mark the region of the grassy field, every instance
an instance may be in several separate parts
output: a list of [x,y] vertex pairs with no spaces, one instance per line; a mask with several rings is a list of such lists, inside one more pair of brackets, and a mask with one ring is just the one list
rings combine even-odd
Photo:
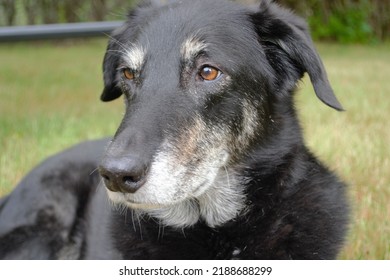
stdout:
[[[310,83],[307,78],[301,83],[297,103],[308,144],[317,155],[337,172],[348,183],[352,210],[350,231],[346,245],[340,256],[341,259],[390,259],[390,131],[388,121],[390,114],[390,46],[355,46],[319,45],[318,47],[328,71],[329,78],[346,111],[342,113],[332,110],[321,104],[315,97]],[[89,41],[27,44],[0,44],[0,196],[7,194],[28,170],[49,155],[80,141],[113,134],[123,114],[123,106],[121,101],[102,103],[98,100],[102,88],[101,63],[105,48],[105,40],[93,40]]]

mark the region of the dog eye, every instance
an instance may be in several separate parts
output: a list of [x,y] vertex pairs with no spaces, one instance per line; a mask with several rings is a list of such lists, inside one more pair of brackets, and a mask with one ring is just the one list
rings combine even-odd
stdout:
[[211,81],[215,80],[221,75],[221,71],[216,68],[215,68],[211,66],[205,66],[199,71],[199,75],[203,80],[207,81]]
[[126,68],[122,70],[123,72],[124,79],[125,78],[129,80],[133,80],[135,76],[134,71],[130,70],[132,69]]

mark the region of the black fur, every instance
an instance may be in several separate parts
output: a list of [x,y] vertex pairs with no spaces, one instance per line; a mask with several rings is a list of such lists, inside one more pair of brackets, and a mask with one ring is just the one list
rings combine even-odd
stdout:
[[[264,1],[256,11],[229,1],[180,1],[161,7],[146,3],[130,13],[125,25],[113,33],[104,60],[104,77],[105,87],[101,97],[104,102],[116,99],[124,93],[127,107],[124,119],[110,145],[104,140],[82,143],[47,160],[28,174],[12,193],[0,201],[0,259],[61,259],[65,258],[90,259],[335,259],[342,245],[347,227],[348,213],[344,184],[312,155],[305,146],[293,103],[293,94],[297,82],[307,71],[319,99],[331,107],[342,110],[328,82],[324,68],[311,40],[304,21],[269,1]],[[155,152],[168,134],[175,136],[188,125],[195,112],[209,125],[227,121],[230,134],[238,136],[243,129],[240,102],[244,100],[258,103],[256,118],[261,125],[246,146],[233,149],[231,163],[240,179],[239,188],[245,190],[245,209],[233,219],[216,227],[211,227],[201,219],[192,227],[180,228],[162,226],[155,218],[145,215],[137,219],[130,209],[120,210],[110,207],[104,187],[98,186],[101,179],[96,169],[99,165],[102,154],[107,149],[103,162],[109,158],[123,158],[129,155],[138,160],[136,164],[147,170]],[[206,58],[219,66],[231,81],[228,87],[213,87],[193,82],[193,72],[174,50],[194,31],[208,43]],[[146,42],[149,49],[146,65],[135,84],[124,84],[117,72],[121,62],[119,53],[132,44]],[[202,105],[195,105],[187,95],[195,89],[198,96],[204,96]]]

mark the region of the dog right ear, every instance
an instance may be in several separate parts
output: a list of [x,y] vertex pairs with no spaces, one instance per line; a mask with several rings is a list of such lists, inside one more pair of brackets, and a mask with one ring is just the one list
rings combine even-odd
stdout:
[[127,16],[127,20],[123,25],[112,32],[108,46],[104,57],[103,66],[104,89],[101,95],[101,100],[107,102],[119,98],[122,94],[122,89],[118,87],[117,72],[120,62],[120,55],[124,50],[125,42],[130,42],[137,39],[136,38],[141,29],[140,27],[144,25],[159,12],[155,9],[176,1],[170,0],[163,1],[157,0],[145,0],[140,2],[135,9],[131,10]]
[[103,70],[104,88],[100,98],[102,101],[106,102],[114,100],[118,98],[122,95],[122,89],[118,87],[117,72],[120,62],[121,54],[123,54],[126,43],[132,41],[136,36],[138,28],[141,24],[140,20],[141,16],[139,15],[149,4],[145,2],[139,5],[136,9],[131,10],[127,16],[127,20],[119,27],[112,32],[109,37],[110,38],[103,61]]
[[102,101],[107,102],[116,99],[122,95],[122,91],[120,87],[117,86],[117,69],[119,65],[119,46],[120,44],[115,37],[112,37],[109,43],[104,57],[103,66],[103,70],[104,88],[100,98]]
[[122,89],[118,87],[117,72],[120,62],[120,56],[124,51],[124,49],[129,42],[136,40],[137,35],[141,29],[140,27],[145,25],[149,21],[151,17],[155,16],[155,8],[162,6],[162,1],[156,0],[145,0],[140,2],[137,7],[129,12],[127,19],[122,26],[114,30],[111,34],[107,49],[104,57],[103,66],[104,89],[101,95],[101,100],[107,102],[119,98],[122,94]]

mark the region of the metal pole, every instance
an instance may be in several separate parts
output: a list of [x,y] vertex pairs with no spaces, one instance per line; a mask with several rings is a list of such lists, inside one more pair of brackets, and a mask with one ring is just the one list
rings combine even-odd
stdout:
[[106,34],[110,34],[114,29],[122,25],[124,21],[113,21],[109,22],[95,22],[77,23],[55,24],[23,26],[0,27],[0,42],[20,41],[33,40],[50,39],[73,38],[103,36]]

